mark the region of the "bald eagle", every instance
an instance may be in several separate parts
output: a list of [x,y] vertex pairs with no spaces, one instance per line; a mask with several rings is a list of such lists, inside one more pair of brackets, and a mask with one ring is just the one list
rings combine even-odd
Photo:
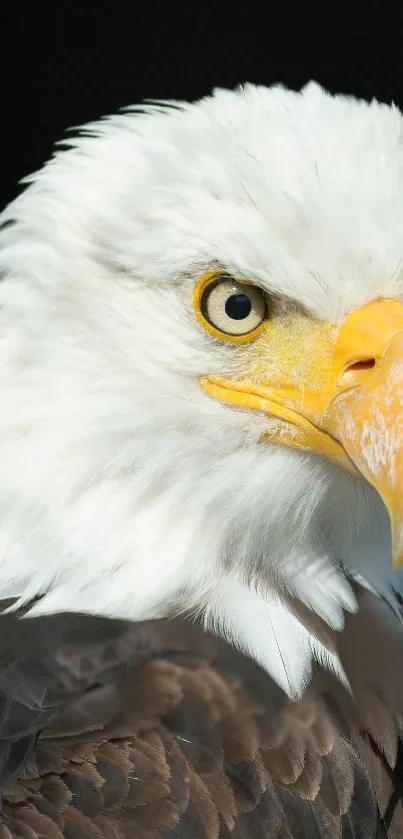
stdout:
[[3,798],[2,839],[162,837],[403,837],[402,769],[403,651],[399,568],[403,559],[402,454],[403,340],[403,117],[397,108],[328,94],[312,82],[300,92],[247,85],[235,91],[218,90],[198,103],[152,103],[86,126],[59,150],[0,217],[0,597],[2,602],[0,684],[0,785]]

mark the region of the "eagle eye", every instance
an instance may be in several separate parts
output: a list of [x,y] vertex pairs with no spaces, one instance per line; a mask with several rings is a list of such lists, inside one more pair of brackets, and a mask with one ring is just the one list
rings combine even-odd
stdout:
[[265,293],[259,288],[249,283],[236,280],[229,275],[209,275],[200,281],[196,289],[196,298],[195,303],[196,313],[201,321],[214,336],[224,340],[239,341],[252,340],[259,332],[267,317],[267,301]]

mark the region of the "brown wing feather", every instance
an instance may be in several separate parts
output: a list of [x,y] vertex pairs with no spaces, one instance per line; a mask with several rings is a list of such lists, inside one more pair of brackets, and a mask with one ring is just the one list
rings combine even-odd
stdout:
[[356,702],[332,676],[318,669],[302,701],[289,702],[278,687],[256,665],[220,641],[178,621],[130,626],[106,621],[97,622],[68,617],[19,621],[9,616],[2,618],[4,647],[0,669],[0,750],[3,805],[0,839],[154,839],[380,839],[403,836],[401,728],[398,719],[403,691],[396,667],[403,673],[401,639],[390,630],[377,602],[363,596],[359,615],[347,620],[345,633],[332,639],[353,682]]

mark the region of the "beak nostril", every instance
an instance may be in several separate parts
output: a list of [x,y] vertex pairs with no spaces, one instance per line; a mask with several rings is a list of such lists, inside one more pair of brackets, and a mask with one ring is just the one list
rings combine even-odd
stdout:
[[350,364],[345,368],[345,373],[350,373],[368,370],[373,369],[376,363],[375,358],[364,358]]

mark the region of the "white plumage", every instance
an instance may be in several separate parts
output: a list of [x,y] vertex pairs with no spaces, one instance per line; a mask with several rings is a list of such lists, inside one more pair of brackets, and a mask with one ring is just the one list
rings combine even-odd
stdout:
[[379,297],[403,297],[403,117],[395,107],[331,96],[312,83],[300,93],[249,85],[235,92],[219,90],[197,104],[157,105],[130,111],[88,126],[34,176],[23,194],[4,211],[0,243],[0,395],[0,589],[3,596],[18,595],[23,602],[45,593],[31,613],[72,610],[142,619],[181,613],[205,615],[206,623],[250,653],[292,694],[301,691],[312,653],[338,665],[279,600],[278,590],[291,591],[337,629],[343,625],[343,608],[353,610],[356,601],[341,567],[345,566],[386,595],[393,580],[388,515],[376,493],[361,480],[312,455],[259,440],[272,426],[265,414],[241,411],[210,399],[200,388],[199,377],[207,373],[235,375],[242,362],[242,348],[220,343],[202,330],[193,313],[190,294],[199,277],[216,266],[308,311],[314,317],[338,324],[349,312]]

